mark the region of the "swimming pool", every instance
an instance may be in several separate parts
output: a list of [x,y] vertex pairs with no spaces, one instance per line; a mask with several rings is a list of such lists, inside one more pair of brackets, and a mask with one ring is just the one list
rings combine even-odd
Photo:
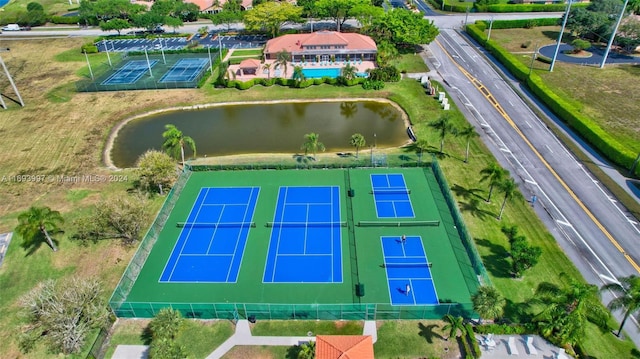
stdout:
[[341,70],[340,68],[304,68],[302,71],[306,79],[313,78],[324,78],[322,77],[336,78],[340,76]]

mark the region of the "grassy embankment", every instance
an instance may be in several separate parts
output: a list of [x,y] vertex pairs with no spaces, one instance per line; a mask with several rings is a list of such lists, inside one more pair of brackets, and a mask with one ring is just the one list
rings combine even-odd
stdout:
[[[413,81],[402,81],[377,92],[365,91],[359,87],[349,88],[325,86],[312,87],[305,90],[258,86],[246,91],[232,89],[220,90],[207,86],[201,90],[175,90],[74,94],[59,85],[75,81],[84,66],[84,59],[61,62],[55,58],[64,49],[78,48],[84,39],[62,39],[56,40],[27,41],[13,44],[12,55],[5,59],[28,105],[24,109],[12,104],[10,110],[0,112],[0,131],[4,134],[0,146],[0,166],[3,175],[40,173],[50,175],[108,174],[101,161],[102,146],[112,126],[129,115],[163,107],[193,103],[257,100],[374,97],[387,97],[397,102],[408,114],[414,123],[418,137],[427,139],[434,146],[439,146],[437,136],[426,124],[442,114],[436,101],[425,96],[419,84]],[[487,186],[477,183],[478,172],[494,159],[480,140],[472,142],[470,163],[463,164],[465,141],[447,137],[444,156],[441,163],[451,186],[457,188],[458,200],[494,283],[508,299],[508,316],[515,319],[520,316],[519,309],[531,296],[533,288],[541,281],[557,282],[560,271],[578,277],[577,272],[525,202],[516,202],[508,205],[502,222],[496,221],[500,203],[499,196],[491,203],[484,202]],[[42,279],[51,277],[96,276],[104,281],[106,296],[113,289],[132,253],[132,249],[126,249],[111,241],[83,247],[69,240],[73,228],[64,227],[68,231],[59,237],[61,250],[54,254],[44,246],[31,256],[25,256],[17,238],[9,248],[5,262],[0,270],[0,357],[20,357],[16,341],[16,329],[19,323],[16,304],[18,298]],[[80,215],[88,205],[131,187],[132,171],[122,171],[130,176],[127,182],[106,184],[84,183],[18,183],[7,181],[0,184],[0,230],[7,231],[14,227],[17,213],[32,204],[47,205],[62,212],[68,221]],[[509,276],[508,242],[500,230],[501,224],[517,224],[531,243],[545,248],[540,263],[520,280],[514,280]],[[628,341],[621,341],[591,330],[585,344],[590,354],[597,358],[628,357],[632,346]],[[397,356],[413,355],[406,346],[388,350],[382,340],[375,350]],[[416,161],[415,154],[392,148],[388,152],[390,158]],[[36,352],[25,357],[39,358],[48,356],[41,347]],[[451,111],[456,125],[461,125],[464,120],[459,113]],[[102,55],[92,55],[92,61],[107,61]],[[417,328],[411,340],[420,340]],[[52,96],[62,92],[68,96]]]

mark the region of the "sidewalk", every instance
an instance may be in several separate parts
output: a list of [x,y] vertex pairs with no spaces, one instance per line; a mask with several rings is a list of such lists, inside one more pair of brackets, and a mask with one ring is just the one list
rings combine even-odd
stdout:
[[[248,320],[239,320],[236,325],[236,329],[234,334],[209,355],[205,359],[216,359],[220,358],[235,346],[240,345],[281,346],[291,346],[303,344],[312,341],[316,340],[315,336],[292,337],[278,336],[252,336]],[[365,321],[363,335],[371,335],[374,344],[377,339],[376,321]]]

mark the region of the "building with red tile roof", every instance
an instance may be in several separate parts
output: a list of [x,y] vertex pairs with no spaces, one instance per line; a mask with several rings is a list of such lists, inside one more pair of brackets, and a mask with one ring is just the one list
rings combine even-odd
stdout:
[[316,348],[315,359],[374,359],[373,342],[372,337],[368,335],[364,336],[352,335],[318,335],[316,338]]
[[291,34],[285,35],[269,40],[266,44],[264,51],[265,59],[272,60],[277,58],[277,53],[284,51],[289,52],[292,62],[330,62],[353,61],[375,61],[377,52],[377,47],[375,41],[371,38],[367,36],[355,33],[343,33],[332,31],[318,31],[307,34]]
[[[184,2],[196,4],[200,8],[200,12],[212,14],[222,11],[222,7],[228,0],[218,0],[217,2],[214,0],[184,0]],[[253,1],[251,0],[241,0],[241,9],[246,10],[251,9]]]

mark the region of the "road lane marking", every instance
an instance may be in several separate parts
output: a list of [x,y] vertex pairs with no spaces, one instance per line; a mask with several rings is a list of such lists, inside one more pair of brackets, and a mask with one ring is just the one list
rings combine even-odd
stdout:
[[571,189],[559,175],[544,158],[523,133],[502,107],[495,99],[491,93],[482,83],[463,68],[454,60],[436,39],[436,43],[441,47],[443,51],[452,61],[455,65],[484,96],[488,101],[492,103],[494,107],[521,138],[524,142],[539,159],[542,163],[550,172],[578,205],[607,238],[624,256],[639,274],[640,272],[640,267],[625,251],[622,247],[593,214]]

